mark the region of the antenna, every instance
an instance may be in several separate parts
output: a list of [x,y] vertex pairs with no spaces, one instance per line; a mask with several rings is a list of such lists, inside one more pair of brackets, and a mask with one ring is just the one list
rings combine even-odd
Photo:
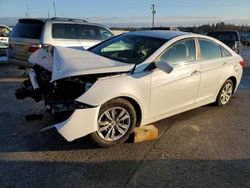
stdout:
[[53,1],[53,5],[55,17],[56,17],[56,9],[54,0]]
[[26,0],[26,17],[29,17],[29,7],[28,0]]
[[155,4],[153,4],[151,5],[152,13],[152,29],[154,26],[154,21],[156,12],[155,8]]
[[50,18],[50,12],[48,10],[48,18]]

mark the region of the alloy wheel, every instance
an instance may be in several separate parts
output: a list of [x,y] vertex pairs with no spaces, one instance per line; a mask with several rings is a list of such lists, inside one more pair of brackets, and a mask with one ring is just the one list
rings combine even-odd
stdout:
[[121,107],[113,107],[108,109],[101,114],[98,119],[98,124],[99,128],[97,132],[98,136],[102,139],[106,141],[113,141],[118,140],[124,136],[127,132],[129,129],[131,123],[131,119],[130,115],[127,110]]
[[231,83],[230,82],[226,84],[225,85],[223,88],[220,96],[221,104],[224,105],[229,101],[232,95],[233,91],[233,87]]

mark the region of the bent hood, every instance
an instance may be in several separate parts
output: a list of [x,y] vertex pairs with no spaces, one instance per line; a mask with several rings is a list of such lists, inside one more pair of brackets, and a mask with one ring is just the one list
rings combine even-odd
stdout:
[[40,49],[31,55],[28,61],[33,64],[37,64],[52,72],[52,81],[72,76],[88,75],[93,74],[109,73],[126,72],[131,71],[134,65],[112,60],[92,53],[88,51],[84,50],[80,50],[68,48],[57,46],[51,47]]

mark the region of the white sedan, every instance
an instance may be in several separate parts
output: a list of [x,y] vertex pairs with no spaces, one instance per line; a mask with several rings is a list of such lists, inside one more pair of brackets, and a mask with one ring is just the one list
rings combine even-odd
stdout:
[[50,126],[49,128],[55,127],[66,140],[71,141],[90,134],[93,141],[100,146],[109,147],[124,142],[133,131],[136,126],[143,126],[167,117],[214,102],[218,105],[226,105],[237,88],[241,79],[244,63],[242,58],[228,47],[216,39],[206,36],[182,32],[166,31],[140,31],[120,35],[103,42],[91,48],[87,51],[83,51],[55,46],[46,47],[35,52],[29,59],[31,65],[30,72],[30,79],[24,82],[22,87],[16,91],[16,96],[19,100],[30,96],[37,101],[44,100],[47,109],[53,114],[69,112],[70,116],[63,122]]

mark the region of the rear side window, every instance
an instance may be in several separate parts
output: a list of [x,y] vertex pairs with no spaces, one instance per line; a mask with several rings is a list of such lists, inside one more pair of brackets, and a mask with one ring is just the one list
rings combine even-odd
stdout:
[[52,36],[53,38],[68,39],[79,39],[78,34],[79,30],[78,29],[78,25],[76,24],[71,24],[59,23],[55,23],[53,24],[52,25]]
[[233,55],[227,50],[223,47],[221,45],[222,56],[225,57],[229,57]]
[[185,39],[177,42],[172,45],[161,55],[160,60],[162,61],[166,61],[168,64],[173,65],[177,65],[183,63],[191,62],[196,60],[196,52],[195,43],[194,39]]
[[41,34],[43,29],[44,23],[43,21],[38,20],[34,20],[22,19],[24,20],[19,20],[19,21],[14,28],[10,36],[13,37],[29,38],[34,39],[40,39]]
[[201,57],[202,61],[204,59],[209,59],[218,58],[222,57],[221,49],[220,46],[212,41],[203,39],[199,39],[200,51],[201,53]]
[[97,26],[87,25],[80,24],[79,27],[79,37],[80,39],[93,40],[100,40],[98,28]]

